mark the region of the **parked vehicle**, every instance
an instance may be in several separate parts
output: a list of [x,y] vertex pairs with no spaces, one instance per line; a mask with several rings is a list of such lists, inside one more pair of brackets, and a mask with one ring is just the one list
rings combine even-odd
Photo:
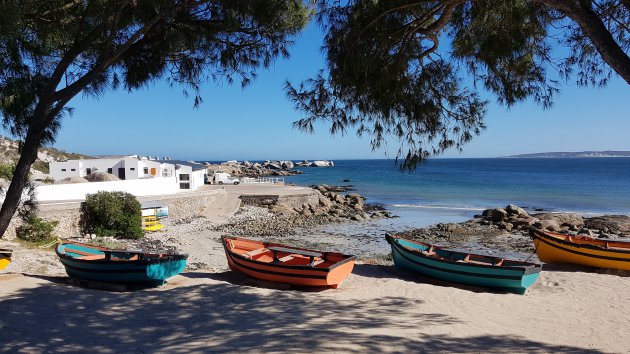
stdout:
[[240,179],[234,177],[227,173],[225,173],[219,172],[214,174],[213,183],[221,185],[226,184],[230,184],[237,185],[240,183]]

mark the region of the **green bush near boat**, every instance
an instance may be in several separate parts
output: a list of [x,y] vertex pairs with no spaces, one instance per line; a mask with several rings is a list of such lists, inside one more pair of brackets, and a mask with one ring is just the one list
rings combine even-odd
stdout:
[[140,204],[136,198],[131,194],[123,192],[108,192],[102,191],[94,194],[88,194],[85,201],[81,203],[79,225],[82,233],[87,234],[95,234],[102,237],[107,236],[118,238],[128,238],[137,239],[143,236]]
[[59,221],[47,221],[36,216],[32,216],[25,220],[24,224],[16,228],[16,236],[20,239],[34,243],[42,243],[49,242],[55,239],[53,232]]

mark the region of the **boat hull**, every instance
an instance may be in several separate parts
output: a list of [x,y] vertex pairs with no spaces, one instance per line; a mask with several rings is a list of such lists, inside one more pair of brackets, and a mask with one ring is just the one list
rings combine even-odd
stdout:
[[[167,279],[180,273],[184,270],[187,260],[187,256],[183,255],[178,255],[177,257],[155,258],[148,256],[146,258],[137,260],[90,260],[78,259],[72,256],[72,250],[62,248],[64,245],[59,245],[56,250],[61,262],[64,266],[68,276],[79,279],[103,282],[127,284],[133,284],[160,285],[165,283]],[[96,255],[104,254],[105,249],[99,248],[93,248],[86,245],[80,245],[72,244],[72,246],[65,245],[69,248],[73,247],[83,253],[81,254],[89,253]],[[112,253],[117,257],[125,257],[125,253]]]
[[12,250],[6,249],[0,249],[0,270],[1,270],[8,266],[11,262]]
[[[613,250],[607,249],[593,245],[575,243],[568,240],[552,236],[552,233],[548,233],[535,229],[529,229],[539,260],[545,263],[565,263],[589,266],[599,268],[607,268],[625,270],[630,270],[630,248],[627,250]],[[603,241],[597,240],[593,240],[593,242],[601,243]]]
[[[266,263],[246,258],[230,249],[224,238],[224,245],[227,259],[230,269],[243,273],[251,277],[267,281],[288,284],[297,286],[316,287],[330,287],[335,288],[352,273],[355,262],[354,256],[347,256],[339,254],[333,254],[345,257],[329,267],[322,267],[322,268],[307,266],[286,265],[274,263]],[[260,243],[266,247],[271,246],[276,244]]]
[[495,288],[522,294],[528,288],[534,284],[538,277],[541,269],[540,265],[532,267],[500,267],[471,264],[463,262],[441,260],[426,256],[422,252],[410,251],[407,247],[416,247],[415,243],[402,239],[388,238],[392,249],[392,258],[397,269],[418,273],[433,278],[455,283],[484,287]]

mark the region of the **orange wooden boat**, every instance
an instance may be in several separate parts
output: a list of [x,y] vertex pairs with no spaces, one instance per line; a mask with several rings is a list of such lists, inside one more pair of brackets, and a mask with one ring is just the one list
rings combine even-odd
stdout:
[[288,247],[284,245],[233,237],[223,237],[223,242],[229,266],[233,270],[242,272],[252,277],[264,280],[301,286],[326,287],[336,288],[352,271],[355,261],[355,256],[332,252],[321,252],[312,250]]
[[599,239],[592,238],[587,236],[561,234],[540,230],[532,227],[528,230],[533,240],[538,257],[542,262],[549,263],[568,263],[584,265],[601,268],[608,268],[624,270],[630,270],[630,242],[626,241]]

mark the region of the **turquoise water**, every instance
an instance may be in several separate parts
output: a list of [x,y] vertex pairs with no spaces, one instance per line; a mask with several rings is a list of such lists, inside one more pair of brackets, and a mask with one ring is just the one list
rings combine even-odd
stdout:
[[[533,210],[578,212],[584,214],[630,214],[630,158],[528,159],[492,158],[488,159],[432,159],[413,173],[401,173],[393,160],[337,160],[333,168],[300,168],[305,174],[285,178],[285,182],[300,185],[322,184],[354,186],[356,192],[367,197],[369,202],[383,204],[407,217],[432,215],[439,218],[439,215],[458,215],[462,218],[471,216],[486,208],[504,206],[511,203]],[[345,178],[351,182],[343,182]]]

